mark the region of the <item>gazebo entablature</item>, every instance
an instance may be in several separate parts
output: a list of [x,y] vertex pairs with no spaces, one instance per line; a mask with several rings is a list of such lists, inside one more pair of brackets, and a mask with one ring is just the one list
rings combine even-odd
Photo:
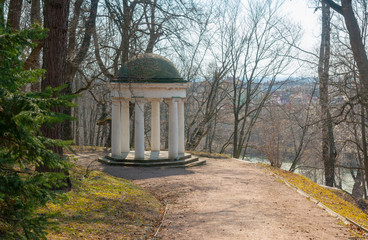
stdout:
[[164,83],[166,84],[158,83],[122,83],[112,82],[107,85],[110,89],[112,97],[122,97],[126,98],[143,97],[147,99],[152,98],[172,98],[173,96],[182,98],[186,98],[186,90],[189,86],[189,83]]

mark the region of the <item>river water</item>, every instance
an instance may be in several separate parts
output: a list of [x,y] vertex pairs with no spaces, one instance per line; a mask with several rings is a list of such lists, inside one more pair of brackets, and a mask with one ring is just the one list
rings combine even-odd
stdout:
[[[347,192],[352,193],[352,189],[354,184],[354,180],[351,175],[350,170],[343,168],[337,168],[336,171],[337,178],[336,180],[342,188],[344,190]],[[324,178],[323,169],[318,169],[305,166],[304,167],[298,168],[294,172],[303,175],[308,178],[321,185],[324,185]],[[259,163],[270,164],[270,162],[266,159],[255,157],[247,157],[246,160],[255,163]],[[288,170],[291,166],[292,163],[288,162],[283,162],[281,168],[281,169]]]

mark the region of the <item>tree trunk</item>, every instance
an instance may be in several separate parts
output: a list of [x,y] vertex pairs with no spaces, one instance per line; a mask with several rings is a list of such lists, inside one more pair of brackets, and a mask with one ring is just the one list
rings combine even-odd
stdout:
[[[46,71],[45,77],[41,84],[41,88],[44,89],[49,86],[52,87],[57,87],[66,83],[66,65],[67,27],[68,19],[69,1],[63,0],[44,0],[44,27],[49,29],[48,36],[44,41],[43,56],[43,67]],[[63,139],[63,134],[64,132],[62,128],[64,124],[58,124],[57,129],[48,129],[52,130],[49,134],[56,138]],[[64,109],[57,109],[57,111],[64,112]]]
[[[81,45],[78,52],[73,60],[68,61],[67,68],[67,78],[68,84],[72,85],[72,83],[78,67],[85,58],[89,49],[96,22],[97,11],[98,5],[99,0],[91,0],[90,14],[87,22],[86,23],[85,30]],[[73,27],[72,32],[74,33],[69,35],[69,42],[72,44],[68,48],[69,53],[75,51],[75,44],[76,40],[75,31],[76,26],[79,19],[79,12],[77,9],[75,12],[76,17],[74,15],[73,22]],[[74,36],[74,38],[72,37],[70,36]]]
[[30,20],[32,24],[36,23],[37,21],[40,25],[42,23],[41,14],[41,7],[40,0],[32,0],[31,3],[31,16]]
[[361,106],[361,125],[362,131],[361,129],[362,139],[362,144],[363,156],[364,168],[365,174],[366,184],[368,187],[368,153],[366,135],[365,118],[365,110],[364,106]]
[[[37,47],[32,50],[31,54],[27,60],[25,65],[27,65],[27,61],[30,64],[25,68],[28,69],[38,69],[41,67],[40,60],[40,55],[42,48],[42,44],[43,43],[39,42]],[[40,0],[32,0],[31,5],[31,14],[30,18],[31,24],[39,23],[40,24],[42,23],[41,14],[41,9]],[[40,84],[40,80],[39,82],[31,84],[31,91],[33,92],[40,91],[41,87]]]
[[[74,142],[76,146],[79,146],[80,144],[80,137],[79,126],[80,128],[79,124],[80,124],[79,120],[77,120],[76,122],[75,120],[74,134],[75,138],[74,136]],[[80,113],[79,115],[79,107],[76,107],[74,110],[74,116],[78,119],[79,117]],[[77,98],[76,101],[77,103]]]
[[234,126],[233,130],[234,128],[233,137],[233,152],[232,157],[237,158],[241,155],[240,154],[238,150],[238,129],[239,121],[237,116],[238,115],[234,113]]
[[359,76],[362,87],[360,93],[363,98],[365,106],[368,102],[368,61],[365,49],[357,20],[354,15],[352,7],[352,0],[342,0],[342,11],[349,34],[350,43],[352,48],[354,58],[356,62],[359,72]]
[[0,0],[0,27],[4,27],[5,23],[4,12],[4,8],[5,0]]
[[[43,67],[46,71],[45,77],[41,84],[41,89],[44,89],[49,86],[54,88],[66,83],[66,62],[67,30],[69,7],[69,0],[44,0],[44,27],[49,29],[48,36],[44,41],[43,56]],[[53,124],[53,128],[47,127],[43,127],[42,130],[43,135],[49,138],[56,139],[65,139],[64,134],[65,123]],[[63,155],[63,151],[62,147],[53,147],[53,151],[57,153],[62,157]],[[41,171],[61,171],[58,169],[47,169],[43,166],[41,166],[36,170]],[[57,109],[53,109],[55,112],[64,113],[66,109],[58,108]],[[68,177],[67,182],[69,189],[71,186],[70,180]]]
[[10,0],[8,12],[8,16],[7,23],[11,28],[15,30],[19,30],[20,28],[20,21],[22,9],[22,4],[23,0]]
[[364,194],[363,187],[364,186],[363,183],[362,179],[363,175],[361,170],[359,168],[357,171],[357,174],[354,180],[354,183],[352,191],[352,196],[357,199],[361,199],[362,198]]
[[152,53],[154,47],[157,42],[160,35],[157,29],[156,30],[155,14],[157,2],[157,0],[152,0],[154,1],[149,3],[151,12],[151,21],[149,24],[147,21],[147,26],[149,30],[149,38],[147,46],[145,52],[148,53]]
[[128,2],[128,0],[123,0],[123,9],[124,13],[123,17],[124,21],[122,25],[122,47],[123,45],[121,57],[121,63],[123,64],[128,61],[129,57],[129,46],[130,32],[130,28],[132,16],[132,10],[129,5]]
[[111,121],[109,125],[108,124],[109,128],[109,134],[108,134],[106,139],[105,146],[106,148],[110,148],[111,146],[111,138],[112,130],[112,126]]
[[[81,45],[78,52],[73,60],[67,61],[66,70],[66,82],[68,85],[66,89],[67,94],[73,94],[72,88],[75,75],[79,66],[85,58],[89,49],[93,32],[94,32],[96,20],[97,13],[97,9],[99,0],[92,0],[91,3],[90,14],[86,24],[85,30]],[[64,132],[66,139],[73,139],[72,130],[72,125],[70,121],[66,121]],[[66,49],[65,56],[68,52],[72,51],[75,47],[75,29],[72,29],[72,33],[69,37],[69,42],[73,45]],[[76,10],[74,18],[79,18],[79,10]],[[71,115],[71,109],[67,109],[66,114]],[[77,23],[73,22],[73,28],[75,28]],[[82,1],[78,1],[78,4],[82,4]],[[78,22],[78,19],[72,19]]]
[[335,159],[336,153],[334,141],[332,121],[329,110],[328,103],[328,89],[329,71],[330,49],[330,9],[328,5],[322,2],[322,27],[321,40],[319,60],[318,68],[318,72],[320,83],[320,101],[321,111],[322,133],[322,160],[324,164],[325,176],[325,184],[332,187],[334,185],[335,165]]
[[367,106],[368,102],[368,60],[361,33],[358,23],[353,11],[352,4],[352,0],[341,0],[341,6],[337,4],[332,0],[324,0],[324,2],[328,3],[334,10],[341,14],[344,18],[347,29],[349,34],[349,38],[354,58],[359,72],[359,76],[361,87],[359,92],[362,97],[364,105]]
[[76,30],[78,25],[80,14],[81,6],[84,0],[76,0],[74,3],[73,16],[70,22],[69,28],[68,39],[68,46],[67,55],[68,59],[71,58],[71,57],[76,49],[75,50],[76,42]]
[[130,121],[131,125],[130,132],[130,148],[134,148],[134,146],[135,140],[134,142],[135,136],[135,113],[134,111],[135,107],[135,103],[131,102],[129,104]]

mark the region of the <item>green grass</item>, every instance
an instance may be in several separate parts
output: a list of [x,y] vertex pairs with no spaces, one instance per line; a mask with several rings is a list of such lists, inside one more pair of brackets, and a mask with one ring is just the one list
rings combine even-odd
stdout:
[[111,176],[102,172],[94,171],[90,173],[88,178],[82,178],[86,171],[79,167],[74,167],[71,174],[73,181],[73,190],[67,193],[68,200],[63,204],[48,204],[47,208],[40,210],[45,214],[53,215],[53,221],[59,223],[58,229],[49,231],[48,239],[141,239],[146,237],[153,232],[154,227],[161,215],[162,206],[159,200],[142,188],[133,184],[129,181]]
[[104,147],[100,146],[82,146],[72,145],[65,149],[65,153],[69,154],[74,153],[71,151],[78,152],[102,152],[104,151]]

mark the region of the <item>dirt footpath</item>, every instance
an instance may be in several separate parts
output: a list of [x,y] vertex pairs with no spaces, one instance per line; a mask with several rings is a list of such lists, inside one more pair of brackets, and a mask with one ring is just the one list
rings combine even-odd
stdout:
[[[348,228],[343,225],[336,219],[310,201],[282,183],[278,179],[254,164],[231,159],[207,159],[207,165],[205,166],[183,169],[168,168],[164,169],[156,168],[138,168],[114,167],[97,164],[97,168],[118,177],[134,180],[134,182],[149,189],[162,197],[168,204],[168,210],[161,228],[156,239],[184,239],[188,240],[211,239],[273,239],[353,239]],[[92,159],[90,155],[81,155],[79,162],[85,165]]]

